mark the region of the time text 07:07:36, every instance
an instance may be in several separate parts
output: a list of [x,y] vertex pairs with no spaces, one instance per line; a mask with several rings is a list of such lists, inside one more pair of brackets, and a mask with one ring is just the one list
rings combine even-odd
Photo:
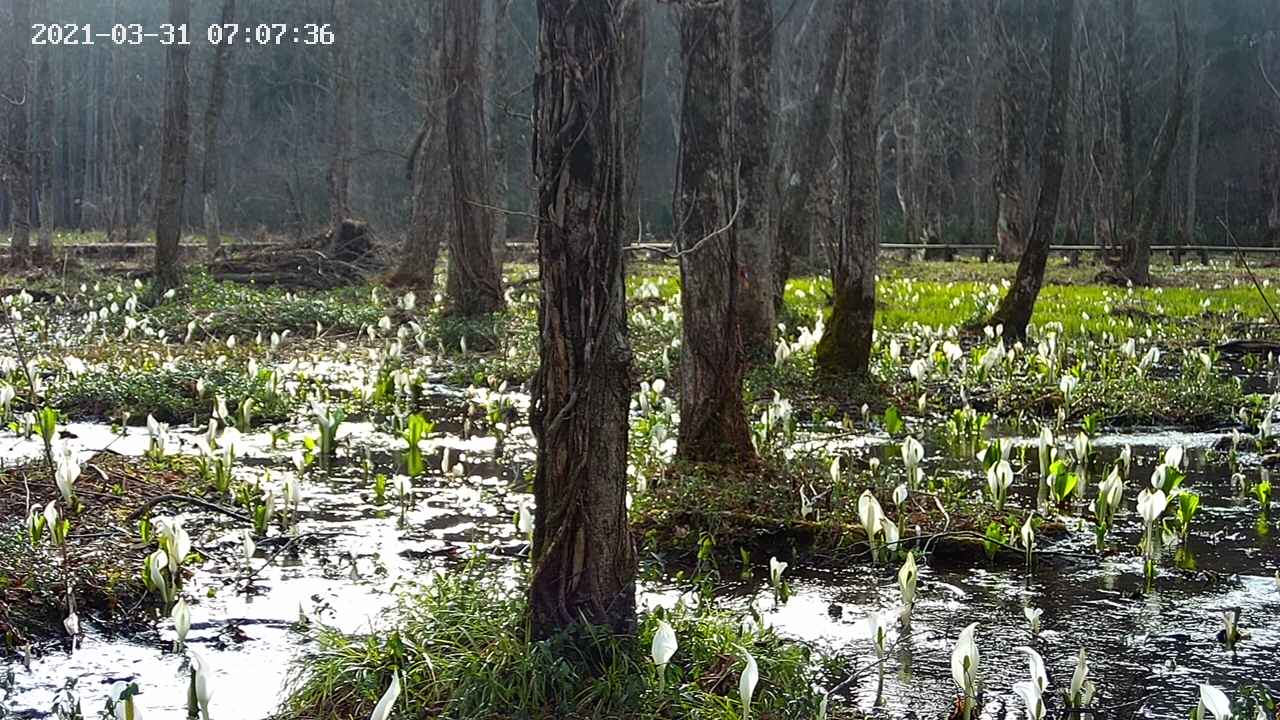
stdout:
[[[32,27],[32,45],[93,45],[97,44],[140,45],[150,42],[157,42],[163,45],[186,45],[192,42],[191,32],[187,25],[159,24],[152,26],[135,23],[130,24],[118,23],[108,27],[74,23],[49,24],[36,22]],[[251,25],[229,24],[214,24],[207,26],[202,38],[211,45],[282,45],[289,44],[312,45],[331,45],[336,41],[332,25],[313,23],[295,25],[287,23],[260,23]]]

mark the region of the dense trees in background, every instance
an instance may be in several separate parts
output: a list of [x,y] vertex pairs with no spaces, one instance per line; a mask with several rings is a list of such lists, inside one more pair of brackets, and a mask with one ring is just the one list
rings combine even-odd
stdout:
[[1076,0],[1055,0],[1056,5],[1050,61],[1050,90],[1045,112],[1045,129],[1041,157],[1041,182],[1030,229],[1013,284],[1004,296],[991,321],[991,325],[1002,325],[1006,335],[1012,338],[1024,338],[1043,280],[1054,229],[1054,219],[1058,211],[1065,164],[1067,133],[1067,106],[1071,93],[1073,35],[1076,24]]
[[[1122,271],[1131,238],[1147,238],[1148,244],[1224,242],[1219,217],[1245,242],[1280,242],[1280,102],[1270,86],[1280,81],[1280,5],[1270,0],[1203,0],[1180,9],[1185,27],[1180,63],[1173,3],[1154,0],[1079,0],[1075,15],[1074,91],[1067,104],[1065,167],[1054,237],[1063,242],[1102,246]],[[260,233],[313,234],[330,224],[329,171],[336,158],[350,160],[349,210],[388,238],[447,219],[448,211],[414,202],[434,185],[404,171],[428,107],[443,114],[449,93],[420,74],[444,1],[389,0],[352,6],[350,29],[335,34],[350,52],[289,42],[267,46],[240,43],[223,56],[227,74],[214,151],[218,217],[226,232],[252,237]],[[1014,259],[1027,235],[1040,177],[1053,5],[1049,0],[898,0],[885,9],[877,148],[885,241],[1000,242]],[[30,221],[38,227],[109,230],[123,240],[152,225],[157,191],[166,47],[153,40],[137,46],[31,46],[23,28],[4,23],[19,35],[3,49],[6,60],[24,51],[26,73],[1,82],[50,90],[22,106],[26,127]],[[833,91],[843,64],[843,3],[824,0],[759,0],[741,4],[733,36],[744,61],[753,41],[770,41],[768,202],[751,201],[749,187],[758,177],[750,162],[740,163],[743,231],[762,210],[782,275],[790,262],[824,265],[839,223],[841,93]],[[529,177],[531,84],[537,33],[534,0],[476,0],[489,177],[485,203],[509,211],[489,214],[492,234],[530,237],[533,187]],[[670,191],[676,172],[683,76],[673,3],[644,2],[622,21],[645,28],[625,49],[624,86],[636,109],[625,114],[636,182],[627,202],[640,210],[627,235],[668,237],[675,227]],[[0,4],[6,16],[30,4],[34,21],[161,24],[167,1],[26,0]],[[191,103],[202,110],[212,107],[219,53],[205,41],[205,29],[221,20],[224,2],[208,2],[192,7]],[[341,23],[342,2],[238,0],[235,16],[240,23]],[[182,211],[186,227],[203,226],[207,124],[194,138],[191,173],[201,193],[188,193]],[[437,133],[425,145],[426,171],[448,172],[447,149]],[[741,32],[752,13],[767,8],[774,17],[771,37]],[[0,225],[12,227],[18,205],[7,186],[0,195]],[[344,114],[350,117],[350,148],[338,154],[341,139]],[[1180,132],[1169,133],[1175,102],[1182,98]],[[6,158],[17,130],[5,123]],[[759,233],[747,232],[739,239],[749,251]],[[0,115],[14,120],[13,102]]]

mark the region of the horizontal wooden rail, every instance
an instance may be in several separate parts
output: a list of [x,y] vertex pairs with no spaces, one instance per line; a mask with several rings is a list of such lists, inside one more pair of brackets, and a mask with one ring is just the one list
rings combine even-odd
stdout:
[[[997,249],[995,245],[961,244],[938,244],[930,245],[899,243],[882,243],[880,247],[881,251],[927,251],[995,253]],[[1191,253],[1236,253],[1238,248],[1227,245],[1155,245],[1150,248],[1151,252],[1166,253],[1178,252]],[[648,242],[627,245],[626,249],[632,251],[647,251],[668,253],[672,251],[672,243]],[[1107,249],[1092,245],[1051,245],[1050,251],[1056,253],[1068,253],[1075,252],[1086,253],[1103,251]],[[1245,253],[1280,254],[1280,247],[1262,246],[1244,246],[1239,249]],[[536,243],[529,241],[512,241],[505,243],[508,249],[536,249]]]

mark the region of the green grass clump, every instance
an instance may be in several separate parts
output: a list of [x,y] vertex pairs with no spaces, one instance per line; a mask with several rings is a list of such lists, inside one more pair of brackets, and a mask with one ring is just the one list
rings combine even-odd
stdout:
[[[209,417],[216,397],[224,398],[230,413],[234,414],[245,398],[253,398],[252,421],[254,425],[283,421],[289,415],[290,403],[287,397],[273,389],[266,372],[260,371],[256,377],[250,377],[243,366],[221,366],[180,360],[172,363],[141,362],[132,366],[96,367],[83,375],[54,386],[51,392],[51,400],[65,415],[73,417],[95,417],[119,419],[128,413],[133,424],[141,423],[149,413],[162,422],[177,423],[203,421]],[[198,380],[204,381],[204,395],[197,393]]]
[[[296,662],[281,716],[289,718],[366,718],[396,671],[401,673],[404,691],[396,710],[396,717],[503,718],[671,718],[703,720],[737,720],[743,714],[737,691],[744,647],[758,660],[760,678],[751,707],[752,719],[815,718],[820,697],[813,689],[813,659],[805,646],[785,641],[769,630],[746,632],[736,618],[712,611],[678,611],[644,616],[636,638],[618,638],[601,634],[532,641],[529,635],[526,600],[523,592],[485,566],[474,566],[437,578],[431,586],[404,598],[392,616],[392,629],[368,635],[349,636],[324,627],[315,631],[319,649]],[[666,669],[665,689],[661,693],[648,649],[660,618],[674,626],[680,647]]]
[[371,287],[353,286],[331,290],[296,293],[273,288],[217,281],[202,273],[193,273],[188,276],[183,297],[160,304],[150,310],[149,315],[155,328],[166,330],[170,337],[182,338],[186,333],[189,322],[196,321],[198,329],[194,339],[212,336],[223,338],[232,334],[248,336],[258,332],[268,333],[288,330],[298,333],[313,334],[317,322],[329,333],[352,333],[377,323],[386,311],[381,304],[373,301]]

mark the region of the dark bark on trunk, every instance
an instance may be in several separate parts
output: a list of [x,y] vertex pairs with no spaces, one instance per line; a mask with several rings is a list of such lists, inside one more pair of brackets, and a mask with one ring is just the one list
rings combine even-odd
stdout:
[[1264,216],[1264,241],[1266,245],[1274,247],[1280,246],[1280,125],[1264,132],[1263,164]]
[[546,637],[585,622],[623,635],[635,632],[635,557],[625,508],[631,353],[627,329],[622,247],[628,212],[624,202],[624,103],[620,85],[620,43],[609,3],[584,3],[573,0],[539,0],[538,70],[535,81],[534,154],[538,187],[537,233],[542,294],[540,310],[540,367],[536,380],[531,420],[537,442],[535,533],[530,598],[534,636]]
[[775,258],[773,291],[775,310],[781,312],[786,283],[790,276],[793,257],[808,257],[812,220],[808,205],[819,174],[829,158],[829,147],[825,140],[829,136],[833,109],[833,99],[849,32],[847,13],[836,11],[814,85],[814,93],[808,104],[791,152],[797,158],[794,172],[785,181],[774,246]]
[[1075,0],[1058,0],[1055,12],[1051,53],[1050,86],[1041,159],[1041,185],[1026,249],[1021,259],[1013,285],[1003,298],[990,323],[1003,324],[1005,337],[1016,339],[1024,337],[1042,284],[1049,250],[1053,237],[1065,163],[1068,109],[1071,90],[1072,49],[1075,23]]
[[729,139],[733,100],[726,78],[730,77],[732,57],[730,8],[724,3],[712,5],[690,3],[679,7],[681,52],[685,70],[677,186],[674,201],[677,245],[680,255],[683,321],[678,456],[692,462],[748,460],[755,457],[743,404],[742,383],[745,366],[738,321],[740,283],[736,273],[738,253],[733,217],[735,176]]
[[998,33],[1003,63],[999,94],[1000,143],[996,177],[996,200],[997,204],[996,233],[998,257],[1006,261],[1012,261],[1021,255],[1025,246],[1024,201],[1023,193],[1024,183],[1023,165],[1026,143],[1025,116],[1027,109],[1022,106],[1023,70],[1017,46],[1018,29],[1023,27],[1022,23],[1002,23]]
[[[52,73],[51,54],[56,51],[51,47],[46,47],[41,54],[38,78],[35,91],[39,98],[39,138],[38,142],[39,176],[38,188],[40,229],[37,256],[39,262],[43,264],[51,261],[53,250],[54,204],[54,187],[55,109],[54,100],[55,86]],[[36,7],[37,17],[49,17],[47,0],[39,0]]]
[[336,238],[343,221],[350,219],[352,212],[350,198],[351,164],[351,152],[354,108],[353,101],[354,71],[352,25],[351,0],[334,0],[334,22],[335,28],[333,94],[333,154],[327,176],[329,218],[332,237]]
[[1122,46],[1120,55],[1119,82],[1119,95],[1121,170],[1123,182],[1120,209],[1121,216],[1116,223],[1118,227],[1128,229],[1133,222],[1136,210],[1136,146],[1132,101],[1135,90],[1133,74],[1136,57],[1137,15],[1136,0],[1122,0]]
[[[476,0],[481,4],[480,47],[479,55],[481,68],[480,86],[484,89],[483,109],[487,148],[484,158],[489,186],[485,189],[488,202],[495,207],[505,207],[509,187],[507,175],[508,167],[506,156],[507,145],[499,105],[506,70],[507,56],[504,27],[509,24],[509,0]],[[492,246],[497,264],[501,264],[508,232],[508,213],[493,210],[489,213]]]
[[[167,51],[165,97],[162,136],[160,180],[156,195],[156,255],[152,292],[157,295],[180,285],[182,277],[179,252],[190,140],[189,96],[189,78],[188,69],[191,46],[173,43]],[[190,0],[169,0],[169,22],[174,25],[188,25],[190,20]]]
[[849,26],[844,89],[845,97],[843,123],[844,165],[844,223],[833,257],[833,288],[834,304],[830,321],[816,349],[815,361],[820,371],[840,375],[865,373],[869,366],[875,315],[877,259],[880,242],[879,176],[877,158],[878,116],[878,80],[880,65],[880,38],[886,0],[851,0],[848,4]]
[[648,18],[648,0],[624,0],[621,25],[622,64],[620,69],[623,99],[623,138],[624,180],[623,201],[626,207],[627,226],[625,230],[624,244],[640,243],[642,236],[639,189],[639,166],[641,138],[645,124],[645,94],[646,90],[645,61],[647,50]]
[[[215,48],[211,75],[209,97],[204,118],[204,135],[202,181],[202,209],[207,252],[211,257],[219,251],[221,244],[221,226],[218,202],[219,165],[219,154],[217,150],[218,125],[225,98],[225,91],[229,69],[231,43],[223,43]],[[219,23],[225,25],[235,22],[236,0],[224,0]]]
[[1198,187],[1201,134],[1203,83],[1205,56],[1205,32],[1201,27],[1197,27],[1193,62],[1195,66],[1191,90],[1190,122],[1187,145],[1188,152],[1187,165],[1185,211],[1181,237],[1181,242],[1187,244],[1196,244],[1198,217]]
[[774,22],[771,0],[740,0],[737,4],[735,133],[734,146],[737,152],[738,191],[736,200],[741,206],[735,226],[739,246],[738,268],[740,291],[739,318],[744,349],[749,359],[766,361],[772,358],[775,318],[772,260],[773,255],[771,174],[772,170],[770,122],[773,110],[770,77],[772,63]]
[[442,198],[447,189],[447,167],[441,162],[445,157],[442,80],[444,43],[443,3],[435,2],[427,5],[427,33],[424,56],[420,61],[421,84],[424,100],[421,104],[422,126],[410,155],[408,170],[413,190],[411,218],[399,267],[389,280],[392,286],[413,287],[428,292],[433,291],[441,237],[447,230],[447,202]]
[[9,67],[5,69],[3,78],[4,98],[0,99],[7,107],[8,129],[7,145],[2,159],[5,185],[8,189],[11,206],[10,220],[12,229],[11,262],[16,267],[25,267],[30,261],[31,194],[31,163],[28,140],[28,113],[32,104],[28,58],[30,51],[30,38],[26,36],[31,24],[31,0],[13,0],[11,7],[12,17],[12,31],[6,39],[9,55]]
[[483,315],[500,310],[504,305],[500,275],[493,253],[489,194],[490,190],[488,148],[484,111],[484,90],[479,54],[482,7],[474,0],[446,0],[444,86],[449,93],[446,105],[446,131],[452,190],[451,204],[453,228],[450,238],[450,260],[448,268],[447,291],[450,312],[465,316]]
[[1175,0],[1171,5],[1174,17],[1174,29],[1176,48],[1175,87],[1154,149],[1144,186],[1137,228],[1127,234],[1125,261],[1122,271],[1127,280],[1136,285],[1148,285],[1150,281],[1150,248],[1158,231],[1164,204],[1169,169],[1185,113],[1190,70],[1186,55],[1186,30],[1182,0]]

